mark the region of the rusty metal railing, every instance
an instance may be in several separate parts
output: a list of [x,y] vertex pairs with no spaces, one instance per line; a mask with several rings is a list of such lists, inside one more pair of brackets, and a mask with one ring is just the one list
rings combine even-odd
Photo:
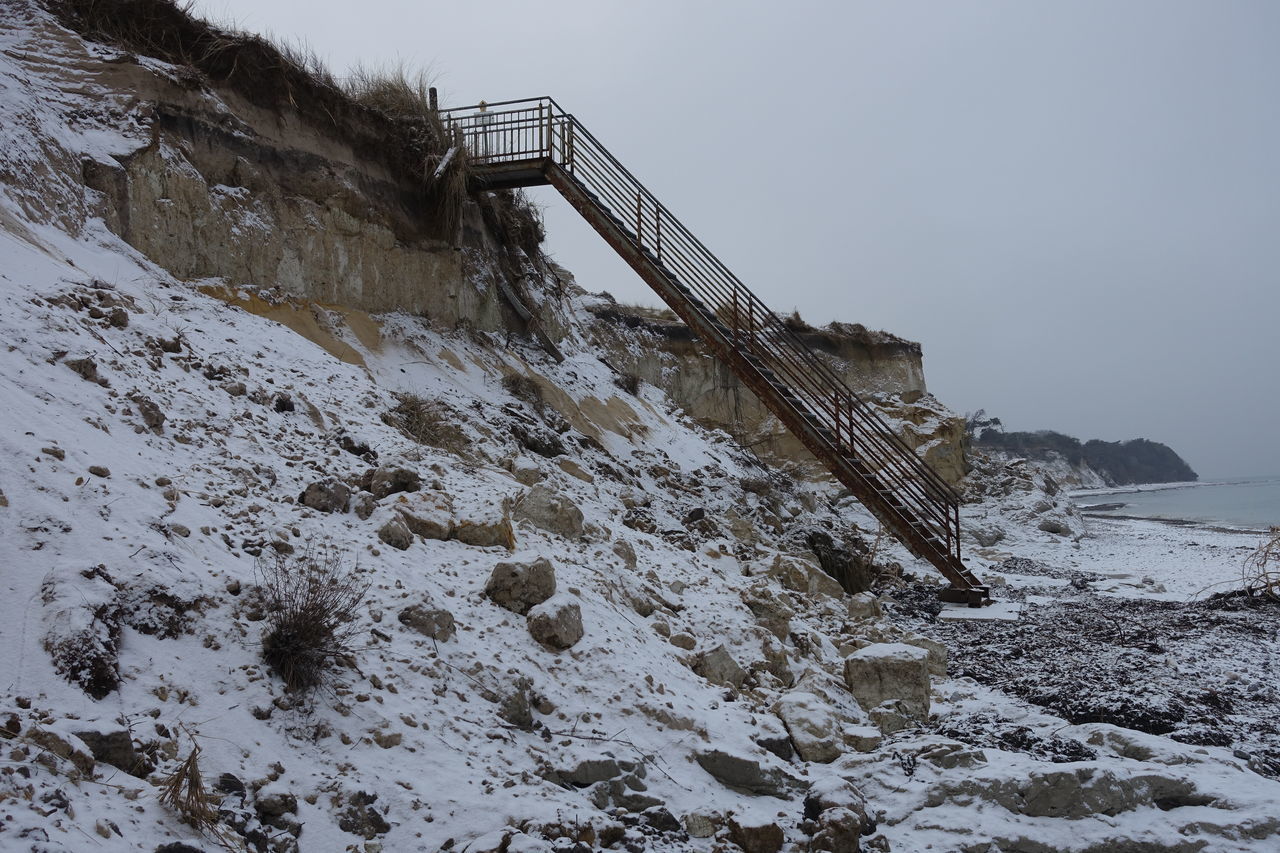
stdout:
[[867,487],[885,498],[882,507],[961,567],[959,497],[890,427],[881,415],[855,392],[575,119],[549,97],[510,101],[444,110],[440,116],[463,143],[472,168],[497,170],[529,164],[561,170],[598,205],[644,254],[666,272],[678,292],[738,351],[864,480]]

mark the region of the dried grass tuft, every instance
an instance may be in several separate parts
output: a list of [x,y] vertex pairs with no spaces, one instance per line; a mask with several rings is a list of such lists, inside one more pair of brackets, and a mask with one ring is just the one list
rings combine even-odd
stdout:
[[514,397],[527,403],[537,411],[541,412],[544,405],[543,393],[538,383],[528,376],[520,373],[510,373],[502,378],[502,387]]
[[358,577],[355,565],[348,565],[344,552],[332,546],[310,544],[301,552],[289,555],[274,551],[262,554],[255,565],[262,581],[267,612],[268,628],[262,639],[262,658],[290,689],[304,692],[325,683],[335,665],[352,655],[356,616],[370,584]]
[[417,443],[445,450],[456,455],[462,455],[468,446],[467,436],[457,424],[458,416],[442,402],[407,393],[397,395],[397,405],[382,416],[384,422],[400,430],[408,437]]
[[187,758],[171,773],[164,778],[160,785],[159,802],[178,813],[184,821],[200,831],[221,838],[221,830],[218,824],[218,813],[214,806],[212,797],[205,788],[199,762],[201,750],[199,745],[193,743],[192,749]]

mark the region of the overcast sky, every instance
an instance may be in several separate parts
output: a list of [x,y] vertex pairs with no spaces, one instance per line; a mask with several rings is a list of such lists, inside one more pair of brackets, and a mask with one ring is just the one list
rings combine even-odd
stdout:
[[[1280,473],[1280,290],[1280,4],[1271,0],[1086,0],[983,2],[703,2],[666,0],[425,3],[400,0],[197,0],[199,13],[247,29],[307,41],[339,74],[358,61],[376,65],[400,61],[434,70],[444,105],[549,95],[574,114],[744,281],[780,313],[796,309],[814,325],[837,319],[885,329],[923,343],[929,389],[959,412],[984,408],[1011,429],[1049,429],[1112,440],[1142,436],[1168,443],[1205,477]],[[653,305],[657,299],[549,187],[530,192],[546,212],[550,250],[587,289]]]

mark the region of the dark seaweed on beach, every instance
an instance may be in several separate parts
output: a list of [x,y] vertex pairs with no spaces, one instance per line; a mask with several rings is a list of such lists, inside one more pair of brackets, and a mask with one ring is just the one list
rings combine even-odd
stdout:
[[1223,596],[1196,602],[1174,602],[1112,597],[1078,589],[1052,603],[1032,606],[1018,622],[940,622],[913,605],[924,591],[904,591],[897,614],[917,623],[913,627],[946,644],[951,654],[948,670],[953,677],[967,676],[1036,704],[1076,724],[1101,722],[1161,735],[1189,744],[1230,747],[1242,757],[1256,758],[1252,765],[1257,771],[1280,779],[1280,720],[1276,715],[1280,693],[1273,662],[1280,656],[1280,602],[1255,597]]

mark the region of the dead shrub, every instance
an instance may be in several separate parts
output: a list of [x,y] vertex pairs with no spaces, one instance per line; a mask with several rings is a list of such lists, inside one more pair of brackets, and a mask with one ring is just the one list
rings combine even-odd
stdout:
[[336,663],[352,655],[357,612],[370,584],[357,577],[356,565],[348,565],[345,553],[330,545],[308,545],[303,551],[288,555],[273,551],[259,557],[255,566],[261,579],[268,626],[262,641],[262,658],[291,690],[306,691],[325,683]]
[[442,449],[455,454],[460,454],[466,449],[468,442],[465,434],[457,424],[458,418],[444,403],[410,394],[398,394],[397,405],[382,416],[384,423],[399,429],[407,436],[418,443]]
[[1267,539],[1245,560],[1242,579],[1244,591],[1251,596],[1264,596],[1280,601],[1280,526],[1270,528]]
[[541,412],[544,404],[544,400],[541,388],[535,380],[524,374],[512,373],[505,376],[502,380],[502,387],[514,397],[531,405],[536,411]]

